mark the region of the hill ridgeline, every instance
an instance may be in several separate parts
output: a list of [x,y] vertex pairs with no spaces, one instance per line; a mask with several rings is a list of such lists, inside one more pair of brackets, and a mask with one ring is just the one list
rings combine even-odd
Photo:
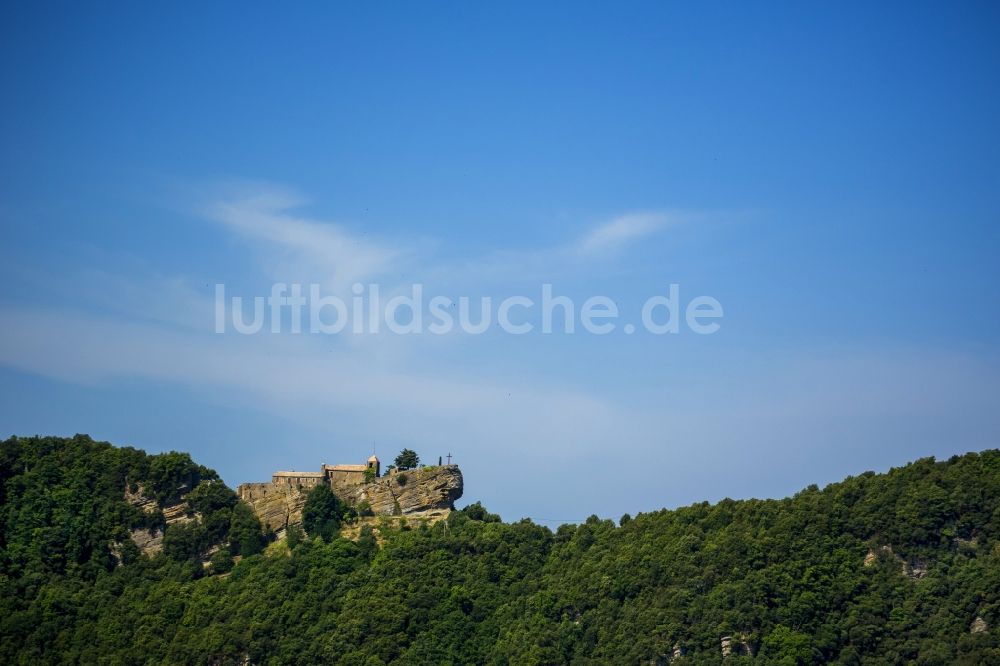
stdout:
[[[9,664],[453,664],[1000,664],[1000,452],[993,450],[940,460],[922,459],[880,475],[869,472],[783,499],[716,502],[562,526],[553,531],[529,520],[506,524],[477,503],[452,511],[457,473],[431,469],[404,481],[373,475],[347,494],[334,483],[318,483],[297,495],[295,513],[262,510],[242,488],[239,495],[184,453],[148,454],[79,436],[12,438],[0,443],[0,663]],[[398,500],[410,482],[410,493],[437,504],[432,517]]]

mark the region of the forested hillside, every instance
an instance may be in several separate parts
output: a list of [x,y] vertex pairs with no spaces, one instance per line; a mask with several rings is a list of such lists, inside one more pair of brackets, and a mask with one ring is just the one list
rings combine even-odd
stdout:
[[[355,543],[330,533],[271,544],[261,551],[266,536],[214,473],[178,453],[155,455],[78,438],[11,438],[0,446],[0,663],[215,664],[641,664],[1000,663],[1000,451],[989,451],[938,462],[927,458],[884,474],[868,473],[780,500],[725,501],[622,517],[618,523],[593,517],[579,526],[564,525],[555,532],[527,521],[505,524],[476,503],[431,527],[416,525],[383,531],[381,544],[366,529]],[[129,535],[163,529],[162,549],[143,556]],[[172,524],[162,513],[177,505],[187,518]],[[127,496],[145,495],[152,504],[141,507]]]

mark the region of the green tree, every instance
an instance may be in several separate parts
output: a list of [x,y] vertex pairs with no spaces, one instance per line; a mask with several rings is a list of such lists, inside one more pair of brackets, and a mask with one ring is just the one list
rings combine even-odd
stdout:
[[461,512],[473,520],[485,522],[500,522],[501,519],[499,515],[490,513],[482,504],[483,503],[477,501],[476,503],[468,505],[461,510]]
[[232,508],[229,532],[230,546],[233,554],[247,556],[258,553],[262,550],[264,543],[260,522],[251,508],[243,502],[239,502]]
[[221,549],[214,553],[210,559],[212,573],[219,574],[229,572],[233,567],[233,559],[229,550]]
[[416,468],[419,464],[419,458],[415,451],[405,448],[404,448],[395,459],[394,464],[400,471]]
[[201,554],[203,539],[203,530],[197,522],[171,524],[166,530],[163,540],[163,552],[172,559],[179,561],[184,561],[190,559],[197,559]]
[[803,666],[816,663],[811,639],[809,635],[792,629],[784,625],[778,624],[765,638],[763,643],[764,653],[772,662],[785,666]]
[[220,481],[208,481],[199,484],[196,488],[186,495],[185,500],[192,509],[204,515],[210,514],[223,508],[230,508],[237,503],[237,498],[234,492]]
[[218,478],[214,472],[194,463],[188,453],[172,451],[150,457],[151,461],[148,465],[149,485],[160,502],[179,497],[183,492],[192,490],[202,479],[213,479]]
[[303,508],[302,517],[303,528],[312,537],[320,536],[326,541],[331,541],[339,532],[341,517],[341,507],[339,501],[327,484],[320,484],[310,491]]
[[286,540],[288,548],[293,550],[302,542],[304,537],[302,527],[296,523],[288,526],[286,533]]

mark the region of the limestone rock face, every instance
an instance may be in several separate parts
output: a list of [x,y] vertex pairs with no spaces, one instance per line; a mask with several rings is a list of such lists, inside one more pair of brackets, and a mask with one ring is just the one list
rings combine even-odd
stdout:
[[283,532],[289,525],[301,523],[302,511],[310,488],[291,484],[253,483],[240,484],[236,494],[253,509],[264,528],[279,533]]
[[[148,514],[154,513],[158,510],[162,511],[167,526],[199,520],[201,515],[191,511],[185,500],[187,487],[178,488],[179,499],[161,506],[153,499],[146,496],[144,488],[140,485],[133,494],[126,485],[124,496],[127,502]],[[148,529],[138,528],[131,531],[131,538],[143,553],[148,556],[152,556],[162,551],[162,545],[164,532],[159,529]]]
[[368,501],[372,513],[377,515],[411,514],[440,511],[448,512],[454,508],[454,501],[462,497],[464,486],[462,474],[456,464],[447,466],[429,467],[392,474],[378,479],[371,483],[358,486],[353,489],[353,501],[345,497],[345,501],[356,506],[363,501]]
[[[367,482],[349,483],[335,482],[332,488],[340,500],[371,516],[410,516],[437,519],[448,514],[463,492],[463,477],[457,465],[445,465],[391,473]],[[267,483],[249,483],[240,485],[236,494],[251,506],[263,525],[280,534],[291,525],[301,523],[302,510],[311,487],[304,485]]]
[[135,493],[130,490],[129,484],[126,484],[124,495],[125,500],[131,505],[138,508],[146,514],[150,514],[156,511],[159,507],[155,499],[146,496],[144,487],[137,483]]

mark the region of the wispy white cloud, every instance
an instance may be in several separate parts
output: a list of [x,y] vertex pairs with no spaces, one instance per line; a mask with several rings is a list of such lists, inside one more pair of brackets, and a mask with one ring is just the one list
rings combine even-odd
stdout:
[[610,218],[590,227],[581,234],[566,236],[562,242],[542,247],[516,247],[499,249],[485,255],[438,263],[425,267],[424,273],[449,285],[459,285],[467,288],[479,284],[503,288],[530,282],[539,283],[562,279],[576,279],[595,262],[621,258],[635,242],[654,235],[693,216],[674,212],[650,211],[624,214]]
[[618,216],[593,228],[579,239],[573,247],[574,252],[584,255],[613,252],[619,250],[629,243],[660,231],[670,223],[671,217],[665,213],[659,212],[641,212]]
[[323,222],[295,215],[294,210],[305,203],[304,199],[287,190],[267,186],[257,188],[251,193],[216,202],[206,207],[208,217],[222,224],[237,236],[255,243],[274,279],[284,281],[317,281],[336,292],[344,292],[355,282],[369,280],[383,274],[398,263],[407,253],[402,247],[372,240],[363,232],[350,232],[344,226],[331,222]]
[[660,211],[635,212],[616,216],[593,226],[580,235],[567,237],[564,242],[545,247],[509,247],[478,256],[440,256],[434,253],[437,243],[425,240],[416,243],[411,239],[375,238],[366,232],[337,222],[314,219],[295,213],[309,201],[293,190],[266,184],[256,184],[231,191],[202,208],[203,213],[239,238],[252,244],[271,280],[289,282],[318,282],[335,293],[346,294],[352,283],[379,281],[387,293],[402,287],[398,278],[404,273],[413,281],[461,287],[471,294],[490,285],[520,284],[527,280],[550,280],[561,274],[574,274],[590,261],[619,256],[630,244],[657,233],[682,219],[679,214]]
[[[546,422],[576,423],[578,413],[611,415],[616,409],[612,401],[574,391],[550,381],[547,389],[501,386],[456,376],[447,362],[426,371],[427,352],[439,344],[434,337],[358,336],[334,340],[303,336],[220,337],[213,334],[213,286],[188,277],[140,274],[122,275],[87,269],[74,278],[75,294],[98,308],[85,316],[87,302],[66,310],[40,309],[0,313],[6,325],[2,363],[68,381],[87,383],[122,377],[142,377],[197,385],[251,387],[271,405],[284,396],[297,400],[323,395],[325,406],[358,407],[371,400],[393,401],[397,408],[454,414],[456,407],[468,408],[469,418],[491,421],[485,411],[495,407],[487,396],[508,395],[529,396],[547,412]],[[366,231],[297,214],[308,201],[296,191],[267,184],[237,186],[198,209],[202,214],[251,246],[268,277],[275,281],[323,284],[330,291],[345,294],[353,283],[381,279],[386,298],[406,287],[398,278],[404,263],[414,276],[462,286],[466,295],[506,281],[517,282],[543,271],[572,270],[571,266],[589,257],[623,248],[627,243],[662,229],[671,220],[665,213],[649,212],[618,216],[561,245],[538,249],[514,249],[484,257],[442,261],[428,253],[426,244],[418,247],[400,240],[372,239]],[[70,347],[59,342],[68,337],[75,341]]]

